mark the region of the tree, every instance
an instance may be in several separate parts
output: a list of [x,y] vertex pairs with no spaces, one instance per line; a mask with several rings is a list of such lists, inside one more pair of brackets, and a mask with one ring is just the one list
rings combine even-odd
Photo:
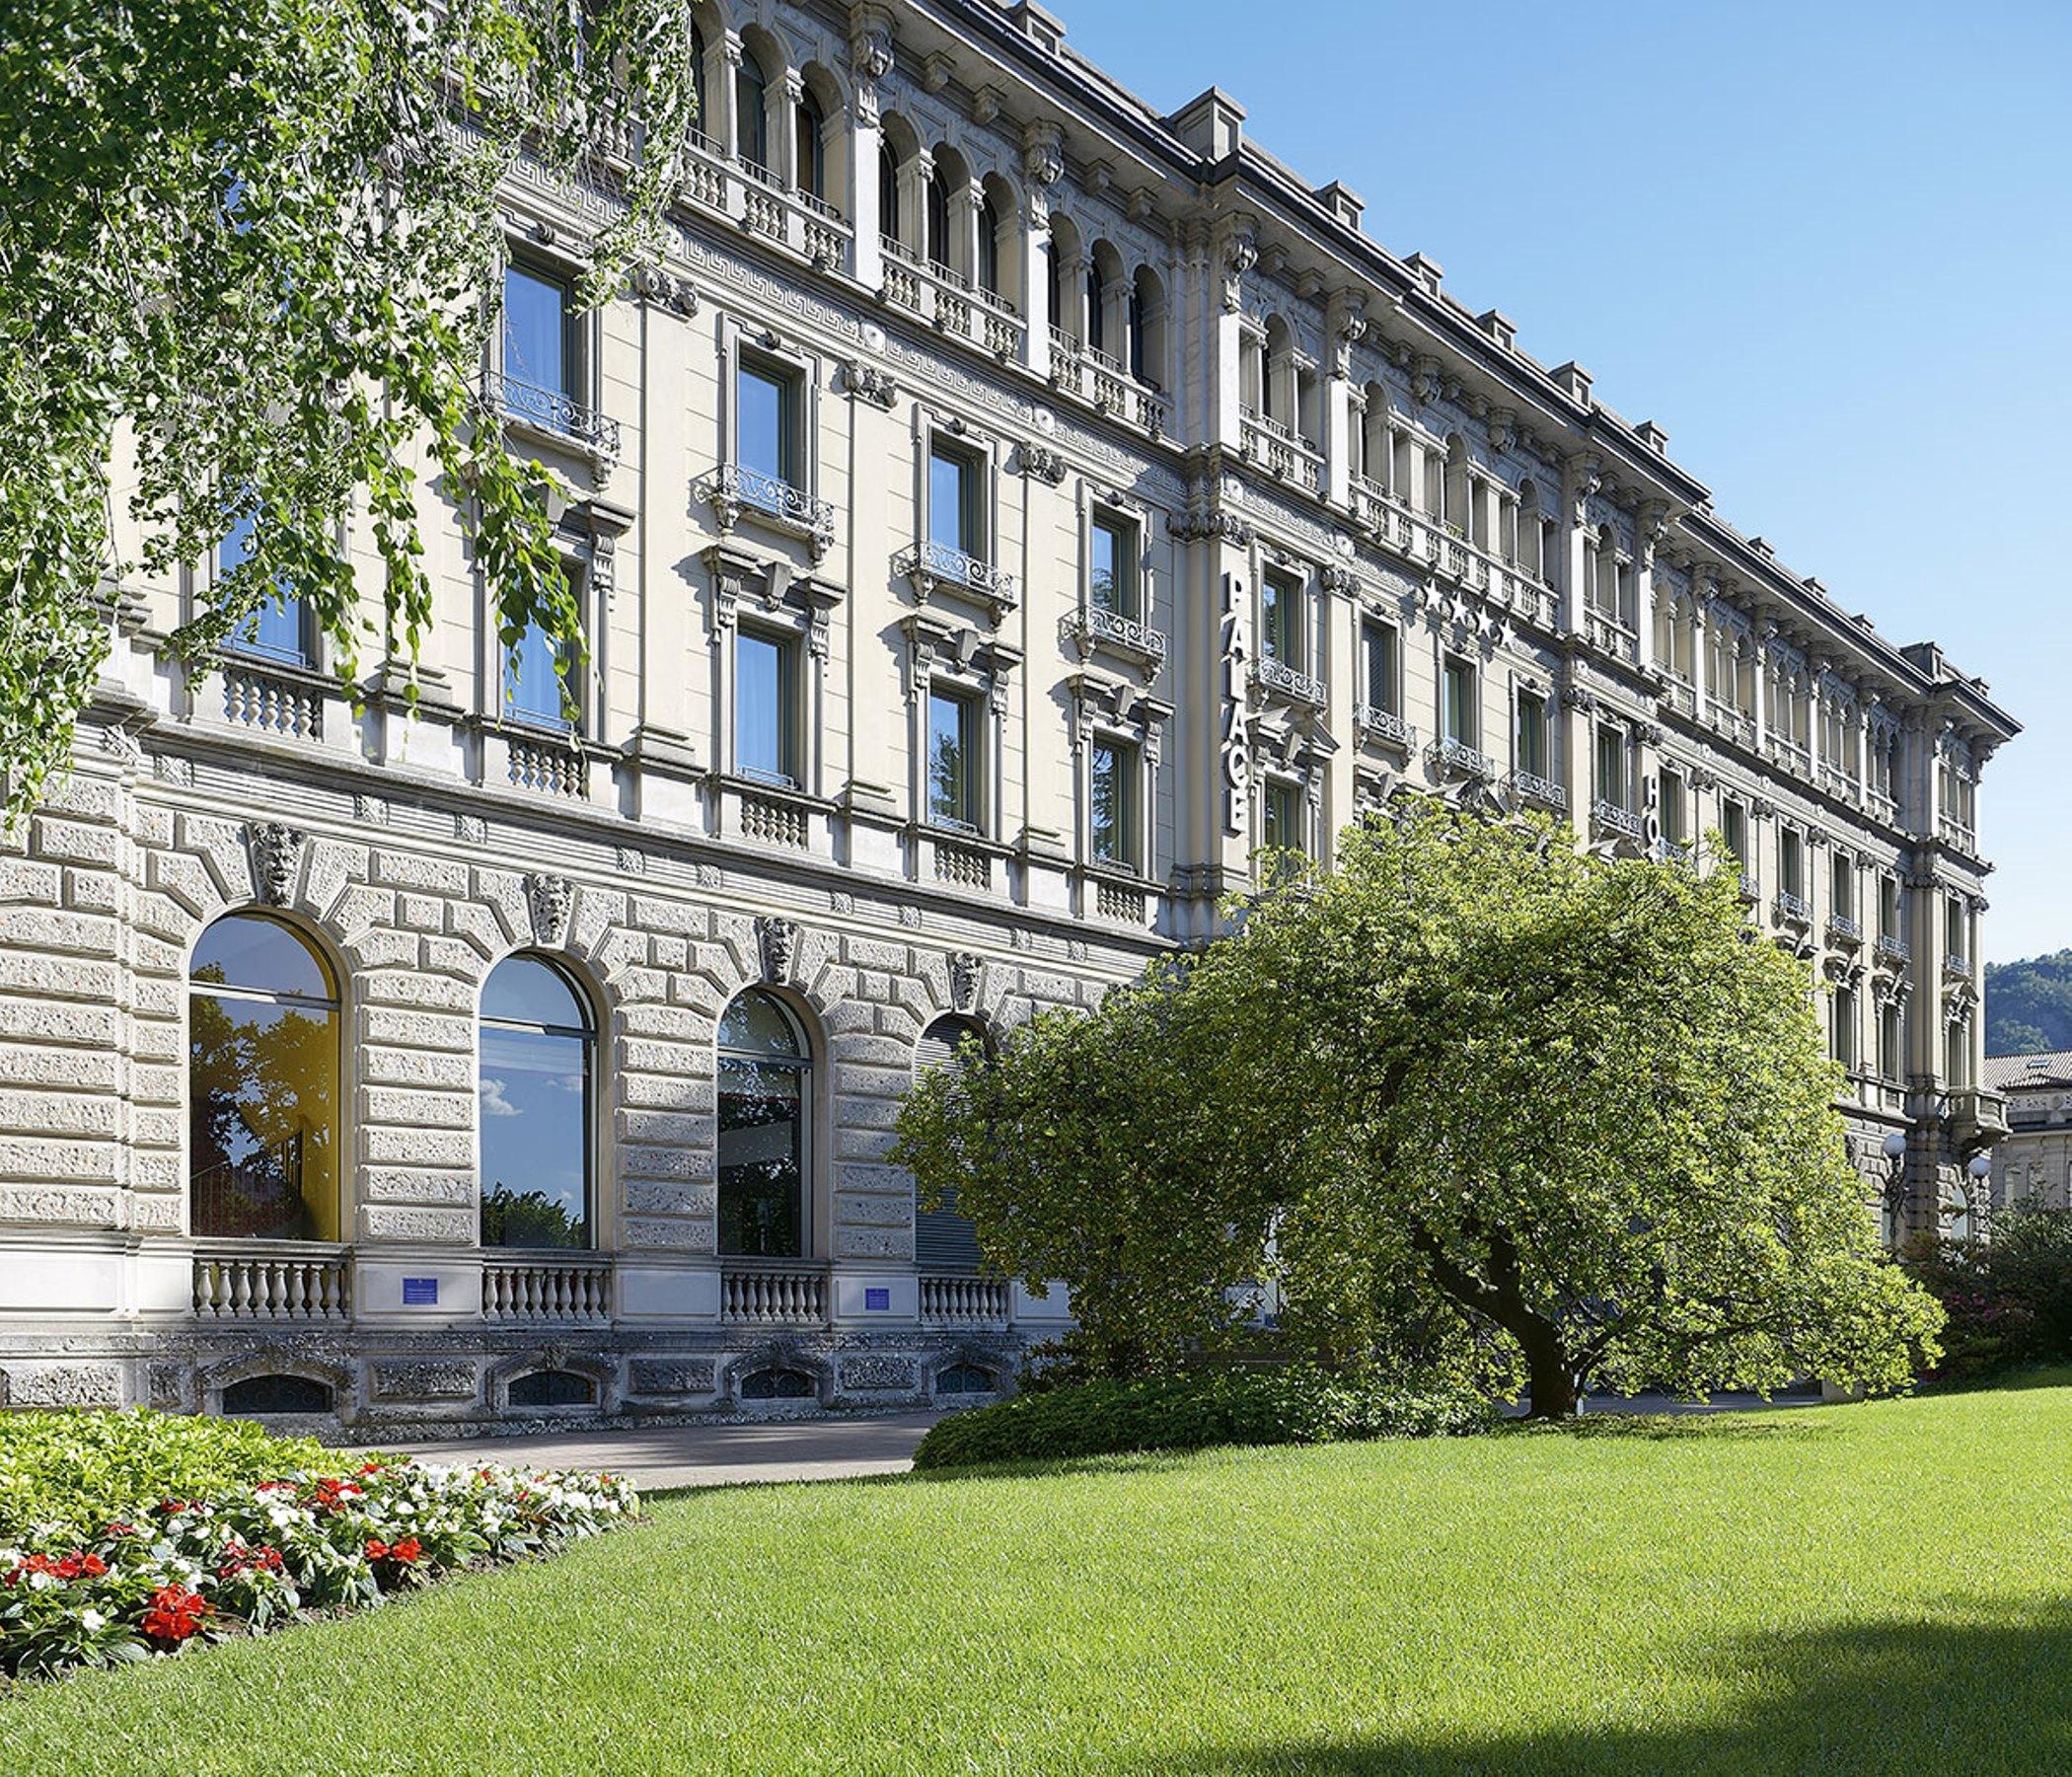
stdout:
[[[904,1152],[926,1188],[951,1183],[1003,1265],[1032,1277],[1059,1261],[1094,1269],[1072,1245],[1126,1213],[1130,1236],[1107,1249],[1132,1279],[1099,1285],[1097,1315],[1130,1291],[1162,1298],[1168,1350],[1215,1272],[1211,1231],[1233,1227],[1249,1261],[1271,1229],[1270,1272],[1286,1292],[1289,1338],[1346,1359],[1401,1346],[1406,1324],[1445,1353],[1493,1336],[1517,1355],[1539,1417],[1573,1414],[1587,1382],[1678,1389],[1778,1385],[1801,1371],[1875,1390],[1903,1386],[1932,1351],[1940,1311],[1884,1257],[1833,1105],[1842,1077],[1825,1056],[1804,966],[1751,934],[1728,875],[1583,856],[1560,826],[1493,824],[1431,806],[1344,837],[1335,872],[1295,880],[1237,911],[1236,929],[1152,988],[1167,1009],[1147,1020],[1132,994],[1068,1037],[1007,1044],[992,1077],[967,1095],[925,1094]],[[1126,1065],[1126,1079],[1073,1072],[1052,1058],[1057,1047]],[[1099,1196],[1120,1175],[1125,1213]]]
[[[110,643],[109,608],[126,573],[203,558],[232,529],[250,527],[250,552],[175,643],[194,667],[255,608],[291,585],[327,634],[348,682],[367,647],[389,673],[410,676],[431,607],[416,514],[422,463],[459,507],[507,643],[537,621],[582,658],[581,626],[552,540],[546,469],[514,458],[476,393],[496,306],[496,188],[523,154],[558,176],[592,164],[624,200],[597,238],[583,300],[600,301],[656,235],[696,107],[689,25],[680,0],[199,0],[177,7],[106,5],[103,0],[16,0],[0,46],[0,742],[11,821],[69,757],[73,719],[91,696]],[[355,524],[380,557],[384,582],[363,607],[347,543]],[[136,542],[133,560],[116,556],[118,498]]]
[[1988,964],[1985,970],[1986,1051],[1989,1055],[2026,1055],[2072,1049],[2072,950],[2062,950],[2053,954],[2000,965]]

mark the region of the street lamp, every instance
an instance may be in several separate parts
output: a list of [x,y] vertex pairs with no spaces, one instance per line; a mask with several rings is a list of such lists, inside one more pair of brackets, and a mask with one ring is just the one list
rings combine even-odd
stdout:
[[1882,1144],[1882,1152],[1887,1164],[1887,1173],[1883,1192],[1883,1203],[1888,1222],[1887,1236],[1889,1244],[1896,1246],[1907,1194],[1904,1175],[1908,1143],[1904,1131],[1894,1130],[1887,1133]]

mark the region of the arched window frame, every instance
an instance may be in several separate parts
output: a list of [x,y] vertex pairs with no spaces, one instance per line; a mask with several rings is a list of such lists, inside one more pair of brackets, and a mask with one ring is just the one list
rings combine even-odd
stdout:
[[[806,1261],[815,1253],[817,1241],[815,1175],[819,1074],[814,1042],[803,1018],[784,997],[765,987],[751,986],[736,994],[724,1007],[714,1029],[715,1107],[720,1113],[721,1127],[714,1131],[717,1143],[718,1200],[715,1205],[715,1246],[723,1259]],[[796,1077],[793,1153],[797,1198],[795,1252],[729,1251],[725,1242],[726,1203],[723,1113],[729,1064],[779,1070]],[[726,1026],[735,1009],[751,1000],[769,1005],[780,1016],[792,1046],[789,1055],[729,1045]]]
[[[584,1238],[579,1243],[538,1245],[519,1241],[480,1242],[488,1251],[592,1251],[600,1249],[598,1084],[598,1018],[592,994],[564,961],[549,953],[531,949],[515,951],[499,960],[484,977],[476,1018],[478,1083],[481,1077],[484,1032],[496,1031],[576,1042],[580,1059],[582,1081],[579,1107],[579,1150],[583,1161],[582,1220]],[[552,974],[568,995],[576,1012],[577,1023],[563,1024],[491,1015],[483,1009],[494,975],[511,963],[537,964]],[[478,1161],[481,1157],[481,1093],[478,1088]],[[481,1215],[483,1165],[478,1164],[478,1208]]]
[[[953,1192],[939,1211],[924,1212],[917,1197],[915,1208],[915,1264],[924,1275],[977,1276],[984,1268],[970,1221],[957,1210]],[[916,1048],[915,1073],[917,1080],[932,1067],[968,1067],[989,1061],[993,1052],[992,1033],[984,1021],[971,1013],[953,1012],[938,1015],[927,1024]],[[955,1026],[957,1035],[947,1055],[933,1055],[930,1045],[946,1041],[937,1034],[945,1026]],[[980,1049],[976,1059],[968,1055],[963,1045],[974,1040]]]

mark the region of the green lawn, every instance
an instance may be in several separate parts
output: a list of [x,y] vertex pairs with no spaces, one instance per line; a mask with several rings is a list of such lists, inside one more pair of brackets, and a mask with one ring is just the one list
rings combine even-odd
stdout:
[[28,1772],[1210,1771],[2048,1771],[2072,1767],[2072,1385],[2036,1386],[1893,1403],[1463,1441],[1138,1459],[1078,1471],[726,1491],[660,1501],[649,1525],[589,1543],[550,1563],[460,1582],[370,1615],[22,1693],[0,1707],[0,1769]]

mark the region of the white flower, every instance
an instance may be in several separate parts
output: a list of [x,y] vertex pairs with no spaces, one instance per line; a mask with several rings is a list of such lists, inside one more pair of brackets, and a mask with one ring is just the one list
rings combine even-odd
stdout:
[[106,1626],[107,1619],[98,1610],[88,1607],[81,1611],[79,1620],[82,1628],[90,1633],[99,1631]]

